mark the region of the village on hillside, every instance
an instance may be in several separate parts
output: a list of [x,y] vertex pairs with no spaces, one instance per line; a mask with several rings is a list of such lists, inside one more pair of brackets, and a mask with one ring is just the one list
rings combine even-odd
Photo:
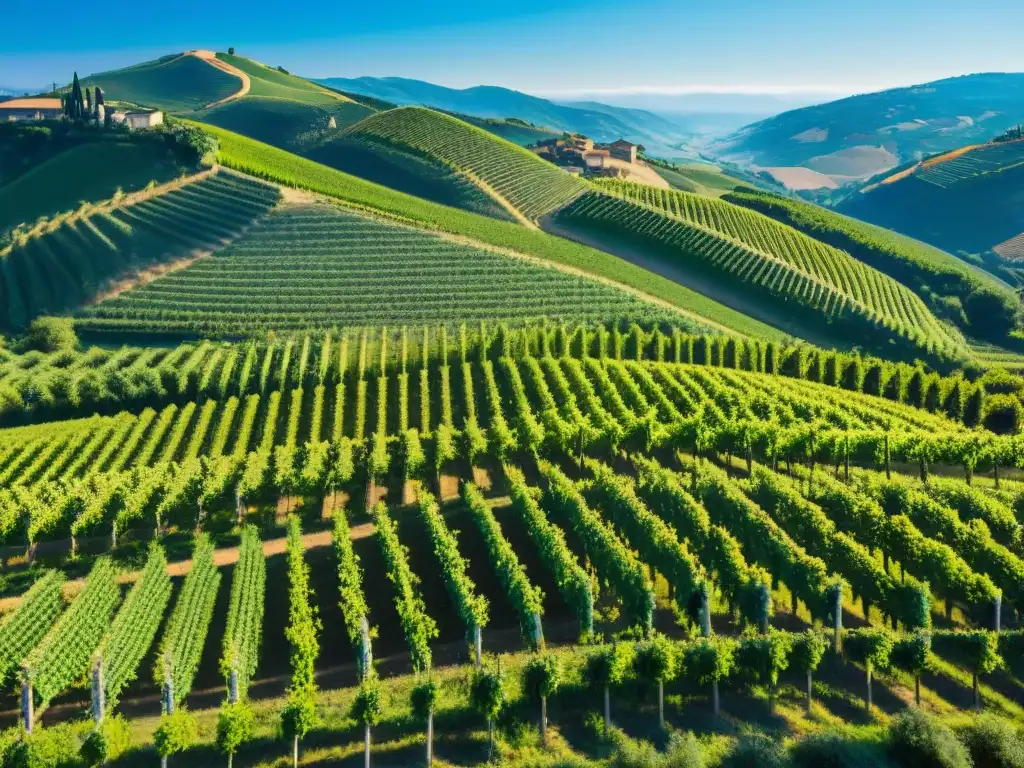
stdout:
[[569,173],[575,175],[619,176],[624,174],[619,163],[637,164],[637,153],[642,147],[622,139],[606,144],[600,144],[581,134],[565,133],[560,136],[539,141],[529,148],[541,157],[561,167]]
[[100,87],[82,89],[76,72],[71,87],[63,92],[55,91],[53,96],[16,98],[0,102],[0,122],[58,120],[66,119],[81,122],[90,122],[98,126],[115,127],[120,126],[130,130],[150,128],[163,124],[164,116],[161,110],[132,109],[116,107],[108,111],[103,92]]

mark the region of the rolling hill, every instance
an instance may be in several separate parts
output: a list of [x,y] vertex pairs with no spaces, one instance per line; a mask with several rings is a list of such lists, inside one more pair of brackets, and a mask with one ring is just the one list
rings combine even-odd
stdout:
[[718,200],[675,190],[663,190],[621,181],[607,181],[597,184],[598,192],[587,193],[554,214],[554,232],[606,238],[613,252],[632,252],[639,263],[692,285],[711,296],[766,321],[785,326],[792,333],[812,333],[835,344],[845,336],[876,349],[892,346],[924,349],[930,353],[955,357],[967,354],[961,338],[940,323],[917,296],[900,283],[840,251],[757,212]]
[[[842,200],[837,207],[843,213],[905,234],[982,264],[1010,280],[1019,283],[1012,253],[1004,244],[1024,233],[1024,140],[969,146],[932,158],[886,178]],[[1004,261],[997,248],[1008,252],[1010,259]]]
[[162,183],[175,177],[183,170],[161,145],[153,143],[131,143],[123,141],[88,141],[69,148],[50,158],[14,180],[0,186],[0,243],[4,234],[20,224],[34,225],[39,217],[49,217],[74,210],[84,202],[106,200],[118,192],[129,194],[140,190],[151,182]]
[[36,315],[72,311],[111,288],[115,281],[133,281],[140,271],[183,259],[190,260],[229,241],[277,202],[277,189],[226,171],[206,171],[151,189],[81,209],[46,228],[20,240],[0,253],[0,295],[4,296],[0,318],[0,326],[13,330],[23,329]]
[[965,332],[977,337],[1002,340],[1013,327],[1019,299],[1013,289],[1001,280],[976,266],[939,249],[890,230],[860,221],[821,207],[792,198],[745,188],[724,195],[724,199],[764,213],[813,237],[843,250],[910,287],[929,304],[933,312],[959,325]]
[[491,86],[481,86],[460,90],[404,78],[362,78],[327,78],[316,81],[340,90],[374,97],[399,105],[429,106],[443,111],[485,118],[516,118],[547,129],[580,133],[599,141],[612,141],[623,138],[642,144],[653,154],[672,156],[685,155],[675,147],[688,138],[687,132],[669,120],[647,111],[601,105],[601,109],[571,107],[509,89]]
[[515,216],[525,221],[532,221],[565,204],[588,188],[586,184],[521,147],[447,115],[421,107],[406,107],[375,114],[346,130],[347,138],[403,149],[407,152],[440,162],[478,185]]
[[867,178],[908,161],[952,149],[979,139],[985,140],[1020,122],[1024,109],[1024,74],[992,73],[963,76],[857,96],[789,111],[745,127],[710,145],[709,153],[722,159],[763,168],[802,167],[833,177],[837,183]]
[[186,112],[202,108],[228,98],[242,90],[242,79],[213,65],[200,56],[189,53],[166,56],[157,60],[123,69],[92,75],[81,80],[83,87],[102,87],[106,101],[119,101],[149,107],[156,107],[173,112]]

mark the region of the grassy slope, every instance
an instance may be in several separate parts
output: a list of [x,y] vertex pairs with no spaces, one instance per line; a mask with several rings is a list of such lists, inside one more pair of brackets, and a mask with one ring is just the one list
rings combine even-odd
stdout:
[[74,209],[83,201],[93,202],[108,199],[119,189],[126,193],[140,190],[153,179],[160,183],[174,177],[179,170],[177,164],[168,160],[165,153],[150,145],[116,142],[93,142],[79,145],[68,149],[0,188],[0,232],[21,223],[32,224],[39,216],[49,216]]
[[83,87],[101,86],[106,102],[123,101],[150,107],[157,107],[174,112],[185,112],[193,110],[227,97],[239,90],[241,84],[239,78],[225,72],[194,56],[181,56],[154,64],[143,65],[94,75],[82,80]]
[[940,187],[922,180],[916,174],[889,184],[880,184],[869,192],[852,196],[838,207],[842,213],[900,232],[952,253],[983,254],[996,245],[1024,231],[1024,166],[1017,166],[1003,171],[965,179],[948,187]]
[[451,116],[421,107],[405,107],[374,115],[349,128],[348,135],[407,149],[413,154],[426,155],[460,171],[470,174],[516,209],[524,218],[533,220],[565,204],[588,188],[585,183],[569,175],[523,148]]
[[675,165],[670,168],[657,164],[654,169],[674,188],[705,195],[717,197],[736,188],[744,182],[727,175],[715,166],[700,164],[685,164]]
[[[337,100],[327,103],[311,103],[293,99],[249,95],[241,99],[233,100],[208,110],[193,113],[189,117],[239,133],[269,144],[300,153],[316,146],[372,113],[371,109],[347,100]],[[331,117],[335,119],[337,129],[330,129],[328,125]]]
[[220,141],[220,162],[227,166],[283,184],[306,189],[342,200],[357,207],[390,214],[414,224],[470,238],[494,246],[509,249],[588,272],[629,286],[739,333],[765,338],[782,339],[784,335],[775,329],[728,308],[694,291],[609,254],[589,248],[537,231],[436,204],[385,188],[276,148],[222,129],[210,128]]
[[218,52],[217,58],[245,72],[251,79],[249,95],[289,99],[309,103],[329,104],[338,101],[350,101],[347,97],[324,88],[302,78],[281,72],[244,57]]

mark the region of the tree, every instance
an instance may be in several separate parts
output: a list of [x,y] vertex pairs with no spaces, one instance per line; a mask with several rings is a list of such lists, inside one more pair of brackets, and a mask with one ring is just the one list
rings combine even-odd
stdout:
[[541,717],[540,721],[542,744],[547,746],[547,699],[554,694],[559,685],[562,672],[556,657],[548,653],[541,653],[531,657],[524,668],[523,673],[523,689],[532,700],[541,702]]
[[235,48],[233,47],[229,47],[227,51],[229,55],[234,56],[235,54]]
[[410,700],[413,716],[417,719],[426,723],[427,729],[427,735],[426,742],[427,746],[426,759],[427,766],[432,765],[433,749],[433,715],[439,690],[439,686],[432,677],[428,677],[424,681],[415,686],[411,693]]
[[233,703],[224,703],[218,717],[216,729],[216,744],[218,749],[228,756],[228,768],[232,766],[234,755],[244,743],[252,738],[254,731],[254,715],[248,703],[244,700]]
[[886,669],[889,665],[891,653],[894,645],[893,637],[889,632],[883,629],[864,628],[851,631],[845,635],[843,647],[845,653],[850,660],[864,665],[866,673],[867,686],[865,703],[869,713],[873,704],[872,693],[872,675],[876,668]]
[[915,684],[915,702],[919,708],[921,704],[920,677],[931,668],[933,658],[931,651],[931,638],[929,634],[922,632],[918,632],[913,635],[903,638],[896,642],[890,655],[890,663],[895,667],[913,675]]
[[963,423],[969,427],[976,427],[980,425],[984,408],[985,393],[983,387],[977,385],[973,385],[966,400],[963,413]]
[[379,681],[375,673],[372,671],[363,678],[351,709],[351,716],[364,726],[364,765],[369,768],[370,764],[371,728],[380,722],[383,711],[382,693]]
[[487,719],[489,744],[488,751],[488,763],[493,759],[494,743],[494,721],[501,712],[505,702],[504,681],[500,667],[493,668],[480,668],[475,671],[470,687],[470,703],[472,708]]
[[1024,407],[1017,395],[1002,394],[989,395],[985,400],[982,421],[982,427],[998,434],[1016,434],[1024,423]]
[[587,661],[585,675],[588,682],[592,687],[603,689],[604,699],[604,714],[605,734],[610,730],[610,688],[614,685],[619,685],[626,679],[631,665],[632,653],[632,647],[626,644],[614,644],[601,647],[590,655]]
[[702,638],[694,643],[687,645],[684,650],[681,664],[683,677],[700,687],[712,686],[713,711],[716,716],[720,714],[720,704],[718,694],[718,683],[729,677],[734,668],[734,644],[731,640],[719,638]]
[[78,339],[71,319],[63,317],[40,317],[32,321],[27,334],[29,346],[42,352],[64,352],[74,350],[78,344]]
[[185,708],[175,710],[174,714],[166,714],[162,716],[159,726],[154,734],[154,745],[161,758],[162,768],[166,768],[169,756],[183,752],[192,746],[198,740],[198,728],[194,717]]
[[643,642],[636,647],[633,662],[633,669],[636,677],[658,687],[659,728],[664,729],[665,725],[664,712],[664,683],[672,680],[676,676],[678,661],[674,646],[665,636],[657,635],[648,640]]
[[790,652],[789,667],[806,674],[807,686],[806,710],[810,713],[813,701],[813,674],[819,665],[827,648],[827,642],[821,633],[809,629],[794,640]]
[[741,639],[736,649],[737,667],[751,678],[755,684],[763,685],[767,688],[769,717],[774,715],[774,695],[780,673],[786,669],[789,663],[790,635],[780,632],[770,630],[767,634],[747,636]]

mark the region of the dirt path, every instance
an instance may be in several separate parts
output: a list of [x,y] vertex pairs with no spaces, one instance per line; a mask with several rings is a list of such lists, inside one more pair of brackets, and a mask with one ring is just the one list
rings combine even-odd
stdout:
[[[309,533],[303,536],[303,542],[306,550],[332,546],[332,531],[326,530]],[[233,565],[238,559],[239,551],[237,547],[214,549],[214,560],[218,567]],[[265,558],[286,552],[287,539],[283,537],[262,542]],[[186,575],[192,568],[192,559],[170,562],[167,568],[168,574],[172,577],[180,577]],[[365,523],[351,527],[351,538],[357,540],[373,535],[375,529],[372,523]],[[81,590],[85,581],[84,577],[65,582],[63,589],[65,597],[69,599]],[[0,598],[0,614],[4,614],[16,608],[21,603],[21,595]],[[117,578],[119,584],[131,584],[138,580],[141,571],[121,572]]]
[[614,158],[604,158],[604,167],[618,169],[625,173],[628,180],[659,188],[669,189],[672,187],[655,170],[639,161],[635,164]]
[[232,95],[206,105],[203,109],[208,109],[242,97],[249,93],[251,86],[250,76],[243,71],[217,58],[215,52],[208,50],[192,50],[183,54],[196,57],[219,69],[240,79],[241,83],[240,89]]

